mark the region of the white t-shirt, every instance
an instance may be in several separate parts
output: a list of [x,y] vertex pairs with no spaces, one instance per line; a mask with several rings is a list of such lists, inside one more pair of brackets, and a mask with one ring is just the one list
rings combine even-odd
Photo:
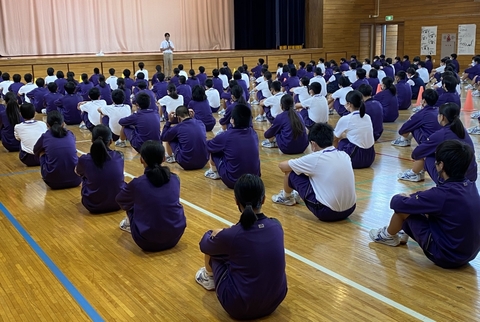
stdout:
[[227,89],[229,86],[229,81],[227,75],[223,74],[219,74],[219,77],[222,81],[222,85],[224,89]]
[[308,176],[311,185],[316,197],[317,201],[335,211],[340,212],[350,209],[356,202],[355,183],[355,179],[350,157],[345,152],[337,150],[333,146],[320,151],[314,152],[297,159],[292,159],[287,162],[295,173],[299,175],[303,173]]
[[[169,47],[173,48],[174,49],[175,47],[172,41],[163,40],[160,46],[161,49],[165,49]],[[171,49],[167,49],[169,50],[164,50],[163,53],[173,53]]]
[[341,105],[345,105],[346,103],[346,96],[348,92],[353,91],[353,88],[350,86],[342,88],[340,88],[330,96],[334,99],[339,99],[339,101]]
[[265,76],[262,76],[258,77],[255,81],[255,83],[259,84],[266,81],[264,77]]
[[112,91],[118,89],[117,81],[118,77],[115,76],[111,76],[106,79],[106,83],[110,85]]
[[125,104],[120,104],[118,105],[111,105],[105,106],[100,108],[102,114],[109,117],[109,127],[114,134],[119,135],[121,131],[122,127],[119,123],[120,119],[131,115],[131,110],[130,106]]
[[378,74],[377,77],[381,83],[383,79],[383,78],[387,77],[386,76],[385,72],[382,70],[378,70]]
[[283,67],[280,67],[278,68],[276,73],[277,77],[280,77],[283,73]]
[[428,84],[429,80],[429,74],[427,69],[425,68],[421,68],[417,69],[418,76],[425,82],[423,83]]
[[299,102],[302,102],[310,98],[310,96],[309,91],[307,86],[301,86],[293,89],[293,93],[298,95]]
[[445,71],[446,65],[443,65],[439,66],[437,69],[436,67],[436,72],[439,73],[443,73]]
[[244,73],[241,73],[242,79],[243,80],[244,80],[246,84],[248,89],[250,88],[250,80],[248,75]]
[[211,108],[216,108],[220,107],[220,96],[218,92],[219,91],[214,88],[210,88],[205,91],[206,97],[207,95],[207,99]]
[[269,107],[270,107],[270,111],[271,115],[275,118],[278,114],[282,113],[281,105],[280,104],[281,97],[286,94],[283,92],[281,92],[269,97],[264,100],[264,106]]
[[100,124],[100,114],[98,111],[99,108],[103,108],[107,106],[105,100],[93,100],[95,101],[90,101],[84,104],[80,105],[80,110],[88,113],[88,120],[95,126],[99,124]]
[[363,68],[366,72],[367,74],[368,76],[368,74],[371,69],[372,68],[370,64],[363,64],[362,66],[362,70]]
[[319,68],[320,68],[323,74],[324,74],[326,70],[325,65],[324,63],[319,63],[315,66]]
[[356,81],[357,77],[356,79],[356,70],[347,70],[349,71],[345,71],[344,74],[345,77],[349,77],[348,78],[352,84]]
[[136,71],[135,76],[136,78],[138,74],[138,73],[142,72],[144,75],[145,76],[144,79],[148,82],[149,79],[148,75],[148,71],[146,69],[140,70],[140,69]]
[[30,103],[31,103],[30,99],[26,96],[27,92],[28,93],[34,89],[38,87],[36,84],[31,83],[27,83],[19,89],[18,94],[23,95],[25,95],[24,97],[25,97],[25,102]]
[[324,123],[328,122],[329,116],[329,110],[328,103],[325,97],[320,94],[317,94],[301,102],[301,105],[307,110],[309,118],[316,123]]
[[324,96],[328,95],[327,94],[327,87],[326,82],[323,76],[314,76],[314,77],[310,79],[310,83],[309,84],[316,82],[320,83],[321,87],[321,91],[320,94]]
[[57,77],[54,75],[50,76],[46,76],[45,79],[45,85],[47,85],[51,82],[55,82],[56,79],[57,81]]
[[334,131],[334,135],[339,139],[343,133],[346,132],[346,136],[349,141],[354,144],[363,149],[368,149],[374,145],[373,128],[370,116],[366,113],[362,119],[359,111],[353,112],[340,118],[338,121]]
[[47,131],[47,126],[45,122],[33,120],[29,120],[18,124],[14,128],[14,134],[16,139],[20,142],[22,150],[30,154],[34,154],[33,150],[34,146],[42,134]]
[[3,95],[6,95],[8,92],[8,90],[11,84],[13,84],[13,81],[3,81],[1,82],[0,83],[0,87],[2,90]]
[[[261,91],[263,96],[263,97],[267,98],[272,96],[271,92],[269,88],[269,82],[264,80],[265,81],[260,82],[255,88],[257,91]],[[263,77],[262,78],[263,80]]]
[[180,70],[179,75],[179,76],[183,76],[187,79],[188,79],[188,75],[186,71],[184,70]]
[[170,114],[171,112],[175,112],[176,108],[184,105],[184,99],[182,95],[178,95],[178,99],[174,99],[167,95],[160,99],[158,101],[159,104],[166,107],[167,114]]

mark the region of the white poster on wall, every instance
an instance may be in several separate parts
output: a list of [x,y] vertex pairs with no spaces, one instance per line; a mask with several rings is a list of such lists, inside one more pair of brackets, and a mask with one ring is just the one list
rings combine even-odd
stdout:
[[441,47],[441,58],[450,56],[451,54],[456,53],[456,34],[454,33],[448,33],[446,34],[442,34]]
[[476,24],[469,24],[465,25],[458,25],[458,48],[457,55],[475,55],[476,29]]
[[429,26],[427,27],[422,27],[421,30],[421,55],[436,55],[437,32],[437,26]]

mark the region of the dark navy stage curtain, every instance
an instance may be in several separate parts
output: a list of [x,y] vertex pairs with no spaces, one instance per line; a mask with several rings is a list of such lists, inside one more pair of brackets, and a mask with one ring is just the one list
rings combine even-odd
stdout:
[[254,49],[275,49],[280,46],[293,45],[303,45],[305,37],[305,0],[234,0],[235,49],[239,50]]

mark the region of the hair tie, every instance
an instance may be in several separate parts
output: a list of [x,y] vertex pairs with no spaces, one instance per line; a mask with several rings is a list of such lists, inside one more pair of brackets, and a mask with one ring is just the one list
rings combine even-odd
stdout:
[[246,205],[247,208],[249,206],[252,207],[253,209],[252,204],[251,202],[247,202]]

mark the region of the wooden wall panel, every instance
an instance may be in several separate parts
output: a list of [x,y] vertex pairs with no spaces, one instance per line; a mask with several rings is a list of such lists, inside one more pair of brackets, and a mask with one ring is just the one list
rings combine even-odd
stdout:
[[[173,65],[173,69],[178,67],[179,64],[182,64],[184,67],[184,69],[187,73],[188,75],[188,72],[192,67],[191,59],[175,59],[175,55],[174,54]],[[163,66],[163,59],[162,62],[159,64]],[[155,68],[151,69],[154,70],[155,70]]]
[[93,68],[97,68],[101,69],[101,63],[93,62],[95,63],[76,63],[68,64],[69,70],[69,71],[73,71],[75,74],[75,79],[79,81],[81,81],[81,73],[85,73],[90,76],[93,74]]
[[326,52],[325,56],[325,60],[328,61],[334,59],[338,64],[341,58],[346,58],[348,62],[349,58],[347,56],[347,52],[345,51],[340,51],[338,52]]
[[198,74],[198,70],[199,66],[201,66],[205,67],[205,73],[208,75],[212,75],[212,70],[218,68],[218,62],[217,58],[207,58],[203,59],[192,59],[191,62],[192,67]]
[[22,78],[22,82],[24,82],[23,78],[25,73],[29,73],[33,74],[33,72],[32,65],[6,65],[8,66],[4,66],[0,67],[1,74],[2,73],[9,73],[10,75],[10,80],[12,80],[12,76],[15,74],[20,74]]
[[269,55],[267,58],[270,72],[271,71],[276,71],[278,62],[279,63],[281,63],[285,64],[290,55],[286,54],[287,55]]
[[324,22],[324,0],[306,0],[305,4],[306,20],[305,26],[306,30],[305,37],[305,48],[323,48],[323,43],[324,35],[322,26]]
[[227,57],[223,58],[219,58],[218,61],[218,62],[220,69],[223,65],[223,62],[228,62],[228,66],[232,71],[238,69],[238,67],[243,65],[243,57]]
[[264,62],[267,63],[267,57],[263,55],[258,55],[260,56],[245,56],[243,59],[244,64],[247,64],[248,68],[251,71],[256,65],[257,67],[258,59],[262,58],[266,61]]
[[62,64],[58,64],[52,63],[54,64],[42,64],[34,65],[33,72],[33,74],[34,78],[45,77],[46,77],[47,74],[46,69],[50,67],[54,68],[56,75],[56,72],[60,70],[64,72],[65,75],[68,71],[68,66],[66,63]]
[[[159,60],[138,60],[133,62],[134,66],[132,70],[131,68],[132,74],[131,78],[135,78],[134,77],[135,72],[139,69],[138,64],[139,62],[143,62],[145,66],[144,68],[148,71],[149,76],[150,80],[152,76],[156,73],[156,68],[155,70],[156,65],[161,65],[163,68],[163,57],[159,55]],[[105,70],[104,72],[108,73],[108,69]],[[104,64],[106,64],[105,61]]]
[[[129,69],[133,76],[134,72],[138,69],[138,66],[134,66],[133,62],[131,61],[122,61],[118,62],[106,62],[102,63],[103,73],[107,78],[110,76],[109,71],[110,67],[115,69],[115,76],[119,77],[123,77],[123,70],[125,69]],[[150,77],[152,77],[155,72],[155,71],[154,65],[152,69],[146,68],[149,72],[149,77]],[[152,72],[151,76],[150,75]]]
[[309,61],[313,59],[317,62],[320,57],[317,57],[317,54],[316,56],[312,58],[312,55],[310,54],[304,54],[300,55],[290,55],[290,59],[291,57],[293,60],[295,65],[299,68],[299,63],[300,61],[304,61],[307,65]]

